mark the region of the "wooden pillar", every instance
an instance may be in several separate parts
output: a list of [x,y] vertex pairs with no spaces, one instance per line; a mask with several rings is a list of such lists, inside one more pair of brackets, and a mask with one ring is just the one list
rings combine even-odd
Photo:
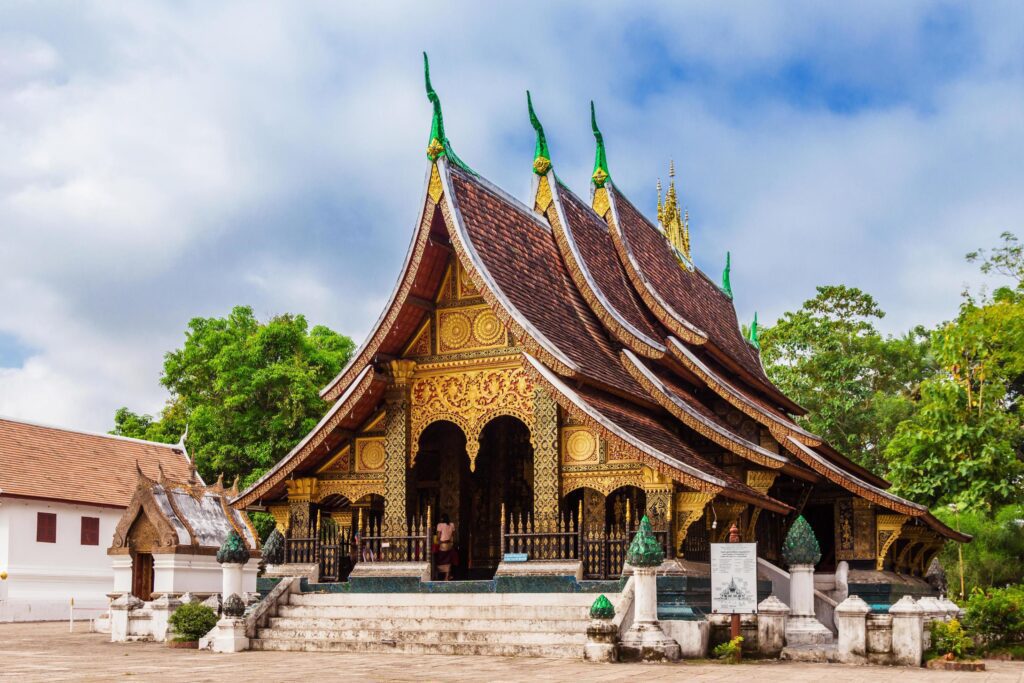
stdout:
[[406,475],[409,459],[410,405],[409,394],[410,382],[416,366],[415,361],[397,360],[389,364],[391,383],[385,395],[385,505],[383,523],[384,533],[390,535],[404,534],[407,523]]
[[318,481],[314,476],[290,480],[286,482],[289,505],[289,511],[291,535],[295,537],[304,538],[309,536],[315,522],[311,508],[312,502],[316,497]]
[[689,529],[692,525],[703,516],[704,510],[708,503],[713,499],[715,494],[700,492],[680,492],[675,494],[674,499],[675,540],[676,556],[685,559],[683,552],[683,545]]
[[530,436],[533,449],[533,503],[535,520],[557,519],[559,510],[559,449],[558,426],[558,406],[554,399],[543,389],[537,388],[534,393],[533,402],[533,423]]

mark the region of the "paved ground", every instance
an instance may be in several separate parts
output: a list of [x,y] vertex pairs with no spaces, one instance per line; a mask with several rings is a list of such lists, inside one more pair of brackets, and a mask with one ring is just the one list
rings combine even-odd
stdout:
[[84,624],[76,624],[76,632],[69,635],[66,622],[35,624],[0,624],[0,680],[33,681],[103,681],[129,678],[141,681],[333,681],[578,681],[668,681],[673,680],[785,682],[794,683],[825,681],[836,683],[868,681],[948,681],[1024,683],[1024,663],[988,662],[987,673],[937,673],[922,669],[800,664],[768,662],[729,666],[713,663],[649,664],[594,664],[564,660],[433,656],[253,652],[230,655],[172,649],[153,643],[112,644],[103,635],[87,633]]

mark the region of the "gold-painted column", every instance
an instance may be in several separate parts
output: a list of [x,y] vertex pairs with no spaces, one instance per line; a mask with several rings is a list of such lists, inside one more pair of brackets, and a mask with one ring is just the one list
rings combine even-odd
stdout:
[[558,426],[558,406],[554,399],[544,390],[538,388],[534,390],[533,405],[533,423],[530,436],[533,449],[533,502],[534,516],[536,520],[557,520],[559,509],[559,449]]
[[671,516],[670,509],[672,498],[673,484],[672,480],[645,466],[642,470],[642,483],[646,498],[647,516],[655,529],[665,529]]
[[403,360],[390,361],[391,384],[385,395],[385,505],[383,523],[384,533],[394,535],[404,534],[407,526],[407,517],[406,478],[409,459],[410,405],[409,394],[410,382],[416,366],[415,361]]
[[316,498],[318,482],[315,477],[308,477],[286,481],[290,521],[289,527],[292,532],[293,537],[305,538],[311,535],[315,522],[312,516],[311,507],[312,501]]
[[699,492],[681,492],[674,495],[675,544],[677,557],[685,559],[683,551],[683,547],[689,528],[703,516],[704,509],[713,498],[715,494]]

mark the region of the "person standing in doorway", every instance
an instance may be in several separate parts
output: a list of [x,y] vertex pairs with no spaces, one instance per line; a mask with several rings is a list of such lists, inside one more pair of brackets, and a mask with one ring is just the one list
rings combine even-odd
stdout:
[[455,526],[450,520],[449,516],[445,513],[441,515],[441,519],[437,526],[438,546],[438,551],[436,557],[436,562],[439,572],[443,574],[443,580],[450,581],[451,579],[452,565],[456,563],[456,552],[454,548],[454,542]]

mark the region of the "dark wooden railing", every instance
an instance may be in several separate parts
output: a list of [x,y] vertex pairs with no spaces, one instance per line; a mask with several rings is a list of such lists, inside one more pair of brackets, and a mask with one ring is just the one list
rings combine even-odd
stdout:
[[[513,514],[506,516],[503,507],[502,516],[501,548],[502,558],[507,553],[525,553],[528,560],[580,560],[583,564],[583,576],[588,579],[613,579],[621,576],[628,548],[637,530],[636,522],[629,522],[625,525],[605,530],[584,530],[580,525],[582,510],[576,515],[564,513],[555,518],[543,518],[536,520],[530,514]],[[656,528],[653,533],[669,558],[674,557],[669,531],[665,528]]]
[[367,520],[364,528],[359,531],[356,552],[356,561],[369,562],[430,562],[432,569],[433,559],[431,550],[432,530],[431,512],[429,507],[424,517],[414,518],[399,528],[385,529],[380,520]]

